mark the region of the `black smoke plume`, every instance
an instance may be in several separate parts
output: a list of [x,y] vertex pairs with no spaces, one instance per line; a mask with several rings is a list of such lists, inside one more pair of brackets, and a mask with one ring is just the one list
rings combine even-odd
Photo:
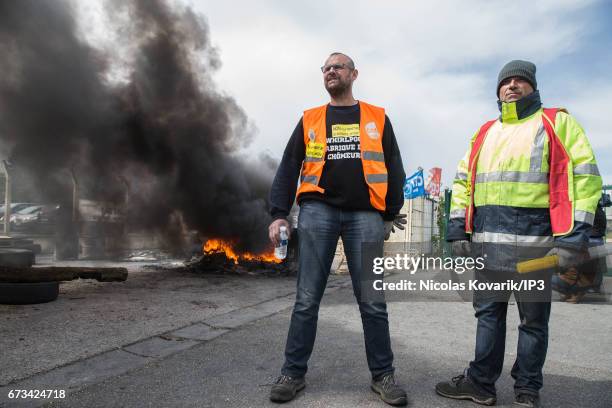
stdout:
[[38,200],[70,205],[72,190],[70,171],[75,171],[85,197],[100,200],[120,200],[125,188],[120,180],[126,180],[130,190],[128,222],[132,227],[160,231],[171,241],[185,228],[196,230],[205,236],[237,240],[238,249],[260,251],[267,245],[266,226],[269,221],[266,198],[276,163],[267,157],[252,158],[241,153],[254,136],[253,126],[237,103],[217,89],[211,76],[220,66],[220,59],[211,45],[206,21],[188,8],[173,7],[161,0],[110,1],[106,6],[118,39],[117,48],[128,49],[130,58],[121,80],[112,79],[113,54],[83,40],[71,4],[63,0],[0,0],[0,142],[5,155],[27,175]]

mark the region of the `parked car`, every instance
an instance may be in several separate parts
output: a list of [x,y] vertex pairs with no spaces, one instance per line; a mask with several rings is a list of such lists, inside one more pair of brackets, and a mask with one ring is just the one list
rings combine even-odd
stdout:
[[[11,206],[11,213],[14,213],[23,209],[36,205],[36,203],[12,203]],[[0,217],[3,217],[5,213],[5,205],[3,204],[1,205],[0,206]]]
[[39,223],[55,223],[58,213],[60,209],[60,205],[52,204],[47,204],[49,205],[44,205],[39,214]]
[[[39,204],[37,205],[31,205],[14,212],[10,217],[11,229],[15,231],[23,231],[39,233],[43,232],[47,232],[48,228],[52,228],[56,220],[57,213],[59,209],[59,205],[52,204],[48,205]],[[4,215],[0,219],[0,223],[4,222]]]
[[14,212],[10,215],[10,219],[11,225],[18,225],[26,223],[33,222],[37,221],[42,210],[43,206],[41,205],[33,205],[35,206],[30,206],[19,210]]

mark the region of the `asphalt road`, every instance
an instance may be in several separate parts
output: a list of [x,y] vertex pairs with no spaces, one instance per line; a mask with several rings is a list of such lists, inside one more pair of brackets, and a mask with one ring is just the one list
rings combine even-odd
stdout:
[[[235,307],[197,315],[189,308],[190,318],[177,322],[181,301],[184,309],[200,284],[171,280],[179,303],[165,319],[160,310],[155,315],[157,329],[151,328],[145,336],[126,337],[123,346],[107,348],[105,341],[92,342],[86,330],[78,332],[86,344],[98,345],[83,357],[51,368],[0,387],[0,407],[31,407],[44,405],[58,407],[262,407],[278,406],[268,401],[269,386],[279,373],[294,294],[290,289],[293,281],[232,278],[208,294],[217,304],[231,303]],[[475,407],[471,402],[448,400],[435,395],[434,384],[460,373],[472,357],[476,324],[471,303],[459,301],[457,294],[434,300],[427,296],[401,296],[389,303],[391,329],[397,379],[407,389],[411,407]],[[612,408],[612,332],[611,305],[601,301],[577,305],[554,303],[550,327],[550,345],[546,364],[542,399],[546,407]],[[349,278],[340,276],[333,279],[321,305],[318,335],[307,378],[307,388],[287,407],[381,407],[386,405],[369,389],[370,378],[366,363],[360,317],[351,291]],[[514,303],[509,309],[505,369],[498,383],[498,406],[510,406],[513,400],[512,381],[509,373],[516,351],[518,314]],[[66,389],[68,397],[52,401],[39,399],[8,400],[5,395],[12,389],[47,389]],[[148,318],[132,314],[134,321],[120,324],[111,321],[109,335]],[[31,365],[32,355],[22,354],[25,365]],[[126,297],[121,304],[128,308],[135,303]],[[110,290],[103,295],[118,301]],[[392,280],[402,279],[402,275],[393,275]],[[171,298],[162,298],[167,305]]]
[[[277,406],[267,400],[270,386],[282,363],[282,355],[291,309],[241,326],[214,339],[122,375],[85,388],[53,407],[256,407]],[[398,380],[407,388],[411,407],[465,407],[476,406],[470,402],[445,400],[433,392],[434,383],[458,374],[472,356],[475,327],[471,304],[456,302],[422,302],[394,302],[390,304],[391,329]],[[554,303],[551,321],[550,346],[545,371],[545,386],[541,393],[546,407],[612,408],[612,339],[611,306],[592,304],[571,305]],[[320,314],[318,337],[307,377],[307,388],[286,407],[380,407],[385,405],[369,389],[369,374],[366,365],[360,318],[350,289],[346,287],[326,295]],[[514,305],[508,315],[507,351],[504,371],[498,385],[498,406],[510,406],[513,398],[510,368],[515,356],[518,315]]]

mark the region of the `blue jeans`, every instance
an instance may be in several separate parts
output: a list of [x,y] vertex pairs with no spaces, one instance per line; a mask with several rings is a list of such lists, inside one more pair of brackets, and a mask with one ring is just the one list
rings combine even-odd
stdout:
[[362,260],[362,242],[380,242],[380,257],[384,238],[384,227],[381,215],[374,211],[350,211],[337,208],[318,201],[311,200],[301,203],[298,222],[299,244],[298,274],[296,300],[291,319],[285,351],[285,362],[281,370],[282,374],[297,377],[304,376],[307,370],[307,363],[312,352],[316,335],[319,306],[326,286],[339,237],[342,237],[355,297],[359,306],[363,326],[368,366],[374,379],[393,371],[393,354],[391,348],[386,303],[362,301],[361,294]]
[[[520,319],[517,353],[516,360],[510,372],[515,381],[515,394],[523,393],[537,395],[543,384],[542,370],[546,356],[548,344],[548,325],[551,308],[551,302],[521,301],[521,293],[515,293]],[[470,380],[484,391],[492,395],[496,394],[495,383],[502,371],[505,351],[506,331],[506,317],[508,302],[490,302],[485,299],[480,300],[475,296],[473,304],[478,321],[476,338],[475,357],[469,366],[468,373]]]

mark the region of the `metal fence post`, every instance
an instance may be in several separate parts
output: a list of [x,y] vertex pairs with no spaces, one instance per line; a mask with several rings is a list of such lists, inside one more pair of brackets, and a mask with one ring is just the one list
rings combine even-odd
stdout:
[[444,257],[451,256],[450,244],[446,240],[447,232],[447,228],[450,217],[450,204],[452,193],[450,189],[446,188],[444,191],[444,215],[442,225],[442,231],[440,231],[441,243],[442,251]]

